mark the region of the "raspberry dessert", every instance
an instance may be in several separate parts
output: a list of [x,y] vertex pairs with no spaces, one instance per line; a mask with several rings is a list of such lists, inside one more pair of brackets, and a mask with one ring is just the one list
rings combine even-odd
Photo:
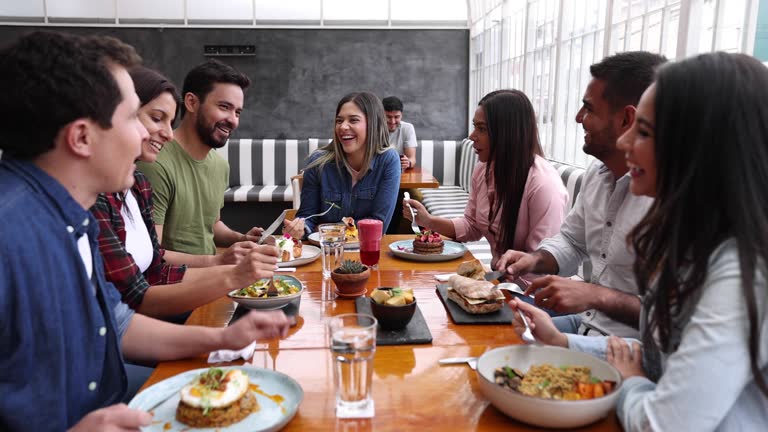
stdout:
[[429,230],[425,230],[418,234],[417,235],[413,242],[413,252],[419,254],[431,255],[434,254],[442,254],[444,247],[444,243],[439,233]]

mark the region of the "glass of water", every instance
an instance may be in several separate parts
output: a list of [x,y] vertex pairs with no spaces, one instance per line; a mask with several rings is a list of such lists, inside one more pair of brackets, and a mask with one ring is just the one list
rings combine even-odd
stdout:
[[324,279],[330,277],[332,271],[341,265],[343,257],[345,238],[345,232],[346,226],[342,223],[327,223],[318,226],[321,247],[322,271]]
[[374,353],[375,355],[377,321],[372,315],[350,313],[332,317],[328,323],[331,342],[331,352],[334,364],[334,375],[336,394],[336,417],[341,418],[359,418],[374,417],[374,404],[371,393]]

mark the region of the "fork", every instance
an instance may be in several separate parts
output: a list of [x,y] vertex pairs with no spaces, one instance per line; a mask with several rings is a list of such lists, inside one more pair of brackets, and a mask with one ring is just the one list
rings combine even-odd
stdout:
[[[408,207],[410,211],[412,217],[411,226],[412,231],[416,234],[420,234],[421,230],[418,224],[417,225],[415,214],[413,209],[409,204]],[[408,191],[404,192],[404,198],[407,200],[411,200],[410,195]]]
[[333,203],[331,203],[328,209],[325,211],[324,212],[308,216],[309,217],[304,218],[305,221],[315,217],[319,217],[323,216],[331,211],[336,205]]

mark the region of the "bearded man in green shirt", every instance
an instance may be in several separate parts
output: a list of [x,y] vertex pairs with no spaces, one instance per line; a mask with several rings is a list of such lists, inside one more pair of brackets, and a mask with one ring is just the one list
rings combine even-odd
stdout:
[[154,163],[138,163],[139,167],[149,179],[153,187],[154,217],[157,233],[162,245],[172,257],[173,251],[197,255],[210,255],[216,253],[216,246],[228,247],[239,241],[245,249],[260,239],[262,229],[256,226],[244,234],[231,229],[220,219],[220,211],[224,204],[224,191],[228,188],[229,165],[214,149],[223,147],[238,124],[244,101],[244,92],[250,84],[250,78],[225,64],[212,59],[190,70],[184,81],[180,106],[182,119],[180,126],[174,132],[175,139],[167,142]]

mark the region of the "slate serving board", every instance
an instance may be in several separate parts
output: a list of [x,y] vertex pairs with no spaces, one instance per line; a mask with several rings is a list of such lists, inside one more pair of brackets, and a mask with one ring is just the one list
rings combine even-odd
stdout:
[[486,314],[470,314],[465,311],[457,304],[447,298],[447,290],[450,285],[444,284],[438,284],[435,289],[452,319],[457,324],[510,324],[514,315],[508,305],[504,304],[502,308],[498,311]]
[[[417,304],[412,319],[404,329],[396,330],[385,330],[380,327],[377,330],[377,345],[393,345],[416,344],[427,344],[432,342],[432,337],[426,322]],[[355,298],[355,303],[357,312],[372,315],[369,298],[364,296]]]
[[[297,316],[298,314],[301,301],[301,297],[298,297],[279,310],[281,310],[288,316]],[[238,304],[227,326],[231,325],[247,313],[250,309],[242,305]]]

